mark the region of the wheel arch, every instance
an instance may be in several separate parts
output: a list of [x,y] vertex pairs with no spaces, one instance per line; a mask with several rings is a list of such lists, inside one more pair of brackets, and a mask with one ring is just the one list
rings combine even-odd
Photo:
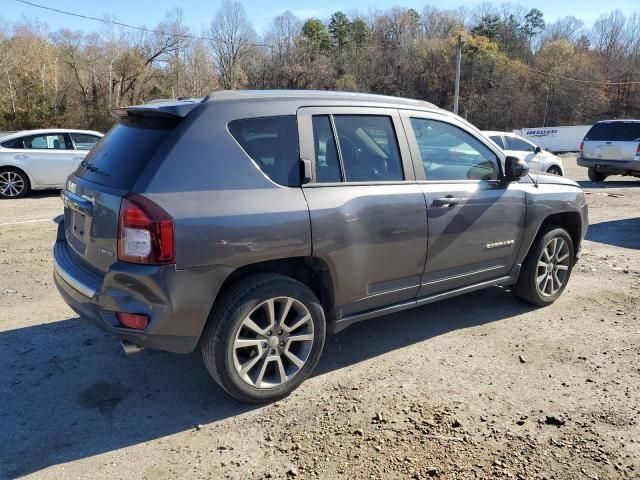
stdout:
[[[563,228],[568,232],[572,240],[575,253],[579,250],[581,241],[582,221],[580,213],[573,211],[568,211],[564,212],[559,212],[548,215],[541,223],[534,238],[538,238],[541,232],[548,226],[555,226]],[[529,250],[532,248],[529,245]]]
[[563,166],[562,163],[558,162],[557,160],[553,159],[547,163],[545,172],[547,172],[553,167],[557,167],[560,171],[562,176],[566,175],[565,174],[565,171]]
[[28,170],[23,168],[23,167],[13,164],[9,163],[0,163],[0,170],[5,169],[9,169],[16,170],[24,174],[27,178],[29,182],[29,185],[30,189],[34,189],[34,186],[37,187],[37,183],[35,185],[32,177]]
[[[318,298],[324,310],[328,326],[334,324],[335,317],[333,280],[328,266],[325,261],[317,257],[310,256],[308,257],[294,257],[271,260],[249,264],[235,269],[227,276],[216,295],[216,299],[220,298],[230,287],[241,280],[258,273],[277,273],[288,276],[304,284],[312,290]],[[215,308],[216,302],[214,301],[212,308]]]

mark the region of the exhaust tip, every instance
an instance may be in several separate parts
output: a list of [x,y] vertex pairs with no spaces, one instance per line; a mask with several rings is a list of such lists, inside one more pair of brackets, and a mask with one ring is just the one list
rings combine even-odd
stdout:
[[125,354],[127,355],[131,355],[142,352],[146,348],[143,346],[141,346],[133,343],[126,340],[122,340],[121,345]]

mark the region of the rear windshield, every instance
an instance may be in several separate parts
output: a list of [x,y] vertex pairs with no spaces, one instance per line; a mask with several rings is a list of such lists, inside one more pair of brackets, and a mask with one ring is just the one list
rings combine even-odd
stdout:
[[588,141],[640,141],[640,122],[608,122],[606,123],[597,123],[590,129],[585,138]]
[[175,126],[175,122],[164,120],[145,120],[119,122],[99,141],[81,163],[76,172],[77,176],[92,182],[106,186],[129,190],[133,186],[145,167]]

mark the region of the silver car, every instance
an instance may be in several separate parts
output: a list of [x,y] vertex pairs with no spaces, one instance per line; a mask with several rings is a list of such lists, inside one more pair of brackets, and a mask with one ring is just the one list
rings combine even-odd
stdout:
[[544,172],[561,176],[564,175],[564,171],[562,159],[550,152],[545,150],[526,139],[513,133],[496,131],[482,131],[503,150],[507,156],[514,156],[526,161],[531,171]]
[[84,130],[54,129],[41,129],[8,133],[0,135],[0,198],[22,198],[32,190],[59,189],[64,187],[67,176],[77,168],[91,149],[104,136],[100,132]]
[[640,120],[606,120],[595,123],[586,135],[580,146],[577,161],[578,165],[588,168],[589,180],[599,182],[603,181],[610,175],[627,175],[640,177]]

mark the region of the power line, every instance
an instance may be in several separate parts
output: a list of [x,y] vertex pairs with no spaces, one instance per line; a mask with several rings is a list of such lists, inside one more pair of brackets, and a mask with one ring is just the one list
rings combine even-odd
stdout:
[[[25,4],[33,7],[69,16],[91,20],[114,25],[133,29],[163,36],[184,38],[189,39],[202,40],[214,42],[233,43],[226,40],[180,33],[170,33],[139,26],[132,25],[117,21],[94,17],[78,13],[70,12],[47,6],[38,4],[25,0],[13,0],[19,3]],[[256,43],[247,43],[247,45],[258,47],[264,47],[271,48],[271,45]]]
[[488,54],[496,60],[503,61],[514,64],[539,74],[564,80],[585,84],[595,84],[609,86],[638,85],[640,85],[640,81],[613,82],[609,81],[588,80],[569,77],[562,75],[537,69],[519,61],[505,57],[497,56],[495,52],[490,51],[479,46],[474,46],[477,48]]
[[560,79],[579,83],[588,84],[595,84],[608,86],[612,86],[635,85],[640,84],[640,81],[613,82],[609,81],[605,81],[587,80],[568,77],[550,72],[546,72],[535,68],[523,63],[510,59],[505,59],[513,63],[517,63],[527,69],[536,73]]

